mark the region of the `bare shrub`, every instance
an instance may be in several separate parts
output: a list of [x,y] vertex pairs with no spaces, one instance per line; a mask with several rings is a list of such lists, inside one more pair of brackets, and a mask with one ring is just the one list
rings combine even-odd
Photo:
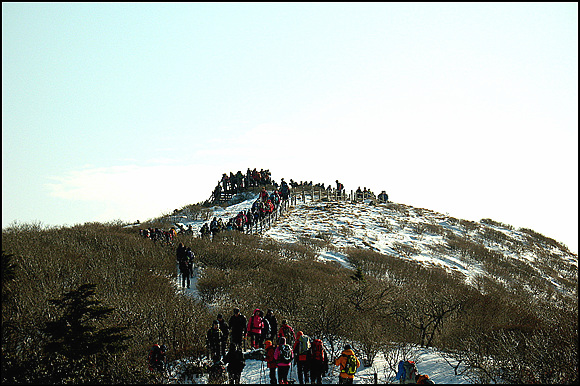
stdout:
[[490,225],[506,229],[510,230],[514,230],[514,227],[510,225],[499,222],[488,218],[484,218],[479,221],[483,224]]
[[409,245],[402,243],[398,242],[394,242],[393,244],[393,248],[400,256],[407,257],[411,257],[411,256],[419,254],[420,252],[419,250]]
[[564,245],[551,238],[545,236],[539,233],[527,228],[520,228],[519,231],[525,233],[527,237],[530,242],[542,245],[549,247],[553,247],[566,252],[569,252],[568,248]]

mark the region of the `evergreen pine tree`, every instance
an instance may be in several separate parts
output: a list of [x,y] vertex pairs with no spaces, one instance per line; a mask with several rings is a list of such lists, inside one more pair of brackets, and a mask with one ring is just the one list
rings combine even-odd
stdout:
[[92,284],[84,284],[77,289],[66,293],[59,299],[49,301],[62,310],[62,316],[55,321],[47,322],[43,331],[48,337],[44,350],[52,358],[51,362],[54,366],[53,376],[49,376],[51,381],[58,381],[62,376],[66,381],[79,382],[93,382],[97,378],[102,381],[104,375],[102,371],[104,367],[109,367],[106,371],[110,371],[110,366],[103,366],[113,355],[126,349],[125,341],[132,337],[124,334],[126,327],[113,326],[99,329],[96,324],[105,320],[115,309],[103,306],[99,300],[94,299],[96,286]]

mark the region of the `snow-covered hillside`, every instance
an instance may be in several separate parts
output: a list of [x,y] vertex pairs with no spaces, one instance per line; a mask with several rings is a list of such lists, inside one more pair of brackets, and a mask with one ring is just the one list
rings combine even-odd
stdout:
[[[297,200],[262,236],[284,243],[305,243],[316,247],[319,259],[333,261],[352,269],[348,256],[350,248],[373,250],[378,253],[416,261],[421,264],[442,267],[448,271],[461,274],[469,284],[482,275],[500,281],[523,280],[523,288],[535,293],[541,292],[528,279],[518,276],[511,271],[532,272],[533,283],[556,289],[566,296],[575,296],[574,289],[577,282],[578,258],[563,246],[553,240],[528,230],[517,230],[510,226],[487,219],[477,223],[453,218],[449,215],[396,203],[376,204],[372,201],[358,202],[314,201],[307,195],[305,201]],[[429,374],[436,383],[474,383],[458,366],[457,373],[451,365],[459,365],[444,353],[435,350],[409,347],[409,355],[416,360],[420,372]],[[361,367],[355,378],[355,383],[371,383],[376,373],[379,383],[394,382],[395,373],[393,368],[387,368],[384,356],[379,354],[370,368]],[[224,208],[216,206],[212,208],[209,218],[218,217],[225,222],[240,212],[248,210],[258,196],[249,193],[242,202]],[[242,376],[242,383],[268,383],[267,374],[260,361],[248,360]],[[494,256],[503,262],[497,266],[488,264],[478,253]],[[338,373],[336,369],[324,379],[322,383],[336,383]],[[183,225],[192,225],[197,232],[204,221],[193,221],[183,221]],[[198,383],[207,383],[207,376],[180,381]],[[187,293],[196,295],[194,285]],[[174,375],[180,378],[178,365]],[[509,271],[504,277],[501,273],[501,269]],[[296,379],[296,369],[291,377]]]
[[[308,240],[315,240],[318,247],[319,259],[336,261],[345,266],[350,267],[347,254],[348,248],[370,249],[379,253],[417,261],[422,264],[438,266],[463,274],[468,283],[478,276],[501,277],[501,272],[488,272],[484,261],[477,254],[478,249],[492,253],[504,260],[505,269],[524,264],[533,270],[536,284],[541,279],[554,288],[568,294],[574,286],[569,283],[577,283],[578,257],[553,240],[535,239],[533,234],[487,219],[477,223],[458,219],[431,210],[394,203],[376,204],[369,200],[364,202],[330,201],[313,201],[310,196],[305,196],[305,200],[296,200],[294,205],[263,235],[281,242],[291,243]],[[241,211],[249,209],[257,196],[250,194],[246,200],[224,208],[217,206],[213,208],[213,215],[226,221]],[[191,224],[196,231],[200,228],[204,221],[185,222],[185,226]],[[536,290],[528,287],[531,292]]]

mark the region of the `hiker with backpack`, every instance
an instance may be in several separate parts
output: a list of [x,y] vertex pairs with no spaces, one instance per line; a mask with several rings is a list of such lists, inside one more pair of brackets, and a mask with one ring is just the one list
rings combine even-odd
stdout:
[[270,329],[271,329],[269,321],[264,317],[264,315],[263,311],[260,311],[260,316],[262,319],[263,327],[261,333],[259,342],[259,346],[260,348],[264,348],[264,343],[270,336]]
[[286,343],[286,338],[280,336],[278,346],[274,353],[274,358],[277,362],[278,375],[278,379],[280,384],[288,384],[288,374],[290,370],[291,362],[293,358],[293,351],[290,345]]
[[395,379],[399,381],[402,384],[413,384],[417,382],[416,377],[417,379],[418,373],[417,368],[415,362],[410,360],[401,360],[398,365],[398,371]]
[[278,332],[278,338],[283,337],[285,338],[287,343],[292,347],[294,346],[295,338],[295,334],[293,328],[289,325],[288,324],[286,319],[284,319]]
[[212,324],[212,327],[208,330],[207,335],[206,344],[209,351],[209,356],[211,360],[215,363],[221,360],[221,359],[225,354],[226,341],[225,341],[223,333],[219,328],[219,322],[215,319]]
[[273,342],[276,342],[278,329],[278,325],[277,320],[274,314],[272,309],[268,309],[264,318],[269,322],[270,327],[269,336],[266,338],[269,339]]
[[340,197],[342,196],[342,192],[344,189],[344,185],[337,180],[336,181],[336,188],[338,196]]
[[185,287],[187,282],[187,288],[190,288],[190,278],[191,274],[190,267],[190,263],[188,259],[187,249],[184,247],[183,243],[180,243],[177,249],[176,256],[177,254],[177,260],[179,268],[182,278],[182,287]]
[[267,368],[269,369],[270,384],[277,384],[276,373],[277,366],[277,362],[274,357],[274,355],[276,348],[269,339],[265,341],[265,350],[266,354],[264,360],[267,364]]
[[304,384],[309,382],[309,365],[311,357],[310,350],[311,349],[310,338],[301,331],[298,331],[293,349],[294,353],[294,360],[296,365],[298,376],[298,380],[300,384]]
[[151,349],[148,356],[149,370],[154,371],[164,372],[166,368],[167,363],[166,352],[167,349],[165,345],[154,344]]
[[286,200],[288,200],[290,191],[289,192],[289,187],[287,183],[284,180],[284,178],[282,178],[281,181],[280,191],[281,199],[285,201]]
[[388,201],[388,195],[384,190],[378,195],[377,199],[378,197],[379,202],[383,203],[387,203]]
[[323,343],[321,339],[313,339],[311,346],[310,364],[309,362],[311,384],[322,384],[322,377],[328,370],[328,359],[324,347]]
[[[190,247],[187,247],[186,249],[186,253],[188,268],[190,278],[193,274],[194,254]],[[189,282],[188,284],[188,289],[189,287]]]
[[229,320],[229,326],[231,334],[231,342],[242,345],[243,339],[247,334],[246,330],[247,328],[247,321],[244,315],[240,311],[237,307],[233,309],[233,314]]
[[224,336],[224,338],[223,338],[226,343],[226,347],[229,335],[229,327],[228,325],[223,318],[223,316],[221,313],[217,315],[217,320],[219,324],[219,328],[222,332]]
[[210,233],[210,229],[208,223],[204,223],[199,232],[201,233],[201,237],[204,238],[209,237]]
[[215,237],[216,234],[219,233],[220,229],[219,223],[218,222],[217,217],[213,217],[215,218],[210,222],[210,230],[212,234],[212,237]]
[[227,370],[230,384],[240,384],[240,380],[242,371],[245,366],[245,361],[241,346],[234,343],[232,343],[227,354],[225,355],[224,359],[224,363],[227,364]]
[[251,347],[255,349],[259,347],[260,338],[262,333],[263,324],[262,319],[260,315],[260,309],[255,309],[253,315],[249,319],[247,327],[247,331],[250,338]]
[[262,187],[262,189],[259,194],[259,197],[261,201],[265,203],[269,196],[268,192],[267,192],[265,187]]
[[360,366],[360,362],[354,353],[350,345],[345,345],[342,353],[335,361],[335,365],[340,367],[339,384],[353,384],[354,375]]

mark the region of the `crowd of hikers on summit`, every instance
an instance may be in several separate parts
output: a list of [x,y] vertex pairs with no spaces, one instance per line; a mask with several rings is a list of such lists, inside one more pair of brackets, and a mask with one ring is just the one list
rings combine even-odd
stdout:
[[251,233],[253,228],[263,230],[264,226],[263,221],[278,213],[278,209],[287,206],[290,195],[290,190],[288,185],[282,178],[279,190],[276,188],[270,193],[263,187],[249,210],[241,211],[235,216],[229,219],[225,224],[221,218],[214,217],[210,222],[204,223],[199,231],[202,238],[215,237],[216,234],[224,230],[236,230],[242,232]]
[[222,193],[235,194],[252,187],[264,186],[272,184],[271,174],[269,170],[262,169],[258,172],[255,167],[252,171],[249,167],[244,175],[240,170],[234,175],[231,171],[229,174],[223,173],[222,177],[216,188],[214,191],[214,195]]

